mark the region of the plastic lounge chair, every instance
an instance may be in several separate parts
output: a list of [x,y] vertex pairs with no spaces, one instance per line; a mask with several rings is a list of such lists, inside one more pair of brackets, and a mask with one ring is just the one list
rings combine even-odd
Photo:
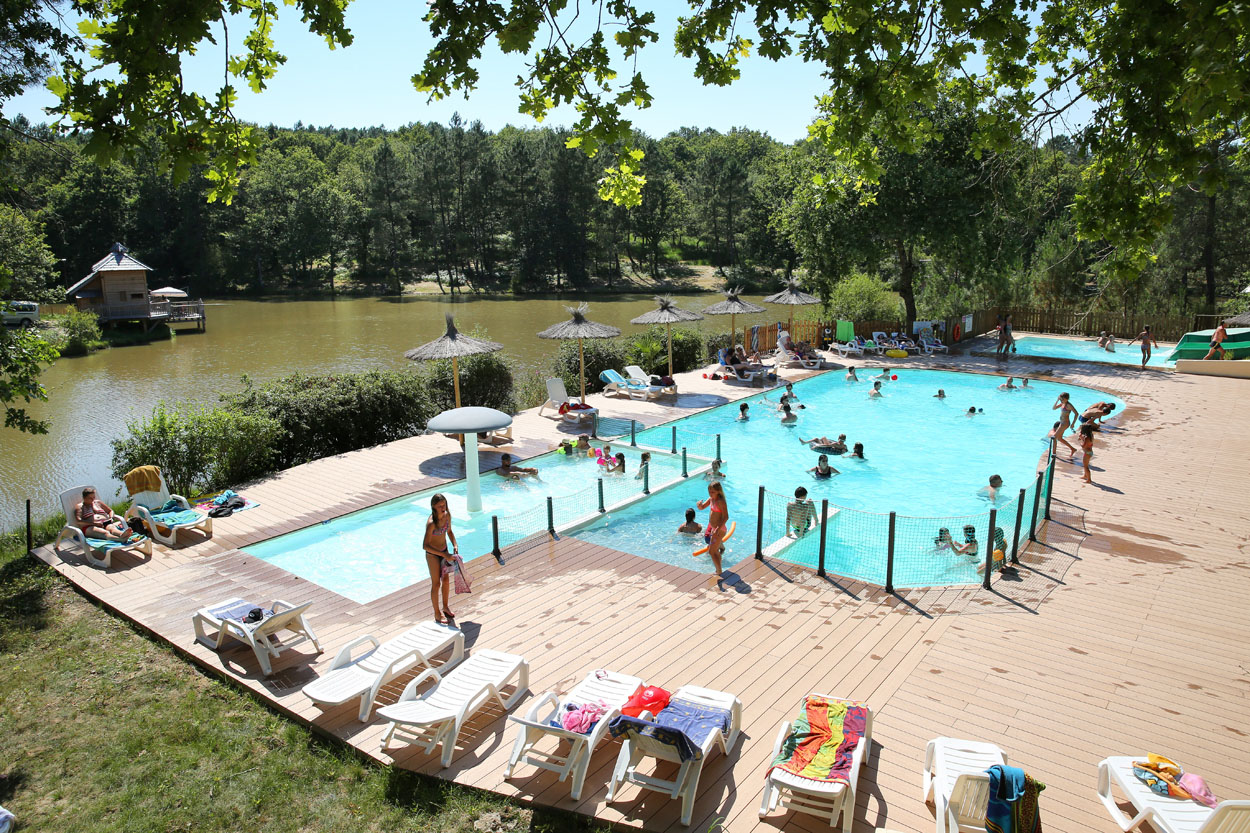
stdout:
[[[441,763],[443,767],[450,765],[457,737],[465,722],[490,699],[495,699],[505,711],[510,710],[528,689],[528,662],[519,656],[486,649],[474,653],[445,676],[432,669],[424,671],[409,683],[396,704],[379,708],[378,715],[392,722],[381,742],[381,748],[386,749],[394,737],[413,743],[430,753],[442,744]],[[516,691],[505,701],[500,691],[514,675],[516,679]],[[433,679],[436,684],[421,695],[416,691],[424,681]]]
[[[252,648],[265,677],[272,674],[271,660],[279,657],[282,652],[306,641],[311,642],[319,654],[322,650],[319,641],[304,616],[312,602],[296,605],[280,600],[271,601],[269,608],[273,613],[255,624],[248,624],[231,617],[263,605],[248,602],[241,598],[235,598],[200,609],[193,616],[196,640],[215,650],[220,650],[228,636]],[[287,630],[297,636],[283,641],[277,635]]]
[[739,368],[729,364],[725,355],[726,351],[722,348],[718,353],[718,358],[722,374],[727,381],[742,381],[754,385],[757,379],[761,379],[766,371],[751,371]]
[[[634,727],[623,733],[624,741],[610,780],[606,801],[611,804],[622,784],[631,783],[650,790],[668,793],[671,798],[681,798],[681,824],[689,825],[703,765],[717,747],[727,756],[737,741],[741,725],[741,702],[734,695],[695,686],[683,686],[672,695],[670,708],[675,704],[686,704],[704,709],[721,710],[729,713],[729,730],[725,732],[713,727],[702,727],[703,737],[685,735],[692,748],[693,757],[684,756],[680,747],[661,735],[648,734],[635,728],[643,721],[634,722]],[[638,772],[638,766],[646,757],[680,764],[672,780]],[[664,711],[660,711],[654,725],[664,727]]]
[[989,795],[989,778],[985,771],[995,764],[1007,765],[1007,756],[998,746],[988,743],[939,737],[927,743],[923,779],[923,797],[927,802],[931,797],[935,804],[937,833],[985,831],[985,818]]
[[844,358],[852,356],[862,357],[864,354],[864,349],[859,344],[852,342],[843,343],[835,341],[830,343],[830,349],[835,351]]
[[82,492],[87,486],[77,486],[60,493],[60,500],[66,520],[53,545],[54,550],[58,550],[62,541],[67,538],[73,541],[79,546],[81,554],[86,562],[92,566],[105,569],[111,568],[111,557],[113,552],[140,552],[150,558],[153,552],[151,539],[145,536],[138,536],[138,540],[124,543],[102,539],[88,538],[77,525],[74,519],[74,508],[81,499]]
[[[608,671],[592,671],[563,697],[549,691],[530,706],[524,717],[510,716],[510,720],[520,725],[505,775],[506,779],[511,778],[517,766],[524,763],[557,773],[561,782],[571,777],[571,796],[574,801],[580,799],[590,760],[595,749],[606,737],[610,721],[620,714],[620,710],[643,682],[640,678]],[[580,704],[603,703],[608,709],[587,735],[554,726],[551,721],[565,710],[566,704]],[[534,747],[546,737],[553,737],[561,741],[560,750],[568,743],[567,753],[537,751]]]
[[[762,818],[782,804],[797,812],[802,812],[825,819],[833,826],[841,814],[843,830],[847,833],[851,830],[855,806],[858,775],[863,763],[871,754],[872,713],[865,703],[815,694],[828,700],[860,705],[868,712],[864,734],[853,753],[848,778],[849,783],[819,781],[796,775],[781,769],[773,769],[767,775],[759,814]],[[773,759],[778,755],[791,727],[791,720],[782,720],[774,746]]]
[[511,425],[506,428],[488,431],[479,435],[479,441],[492,446],[503,446],[512,445],[514,440]]
[[[558,411],[564,405],[581,404],[579,399],[568,395],[563,380],[559,378],[547,378],[546,385],[548,398],[539,409],[540,416],[547,407],[552,407]],[[577,409],[568,409],[563,415],[564,421],[576,421],[589,418],[598,413],[596,408],[579,408]]]
[[[651,376],[647,374],[638,366],[626,366],[625,371],[629,379],[646,385],[651,386]],[[672,395],[677,395],[677,385],[675,381],[672,385],[664,385],[658,386],[661,392]]]
[[605,393],[625,394],[634,399],[648,399],[658,395],[662,390],[657,387],[652,387],[649,382],[641,383],[631,379],[627,379],[614,369],[606,369],[600,375],[600,380],[606,384]]
[[[337,706],[360,697],[359,720],[367,723],[373,706],[383,686],[414,666],[432,667],[430,658],[451,647],[451,656],[441,668],[444,673],[464,659],[464,635],[460,630],[433,622],[424,622],[383,643],[370,634],[353,640],[341,648],[325,675],[305,686],[302,691],[312,701],[323,706]],[[368,643],[374,646],[367,653],[353,659],[351,650]]]
[[861,336],[856,336],[856,344],[866,353],[874,353],[878,354],[882,353],[885,348],[880,347],[875,341],[867,341]]
[[[1212,809],[1193,801],[1161,795],[1154,792],[1132,773],[1133,760],[1145,760],[1147,756],[1143,754],[1135,757],[1119,756],[1106,758],[1099,764],[1097,789],[1099,797],[1115,822],[1126,833],[1147,821],[1158,833],[1244,833],[1250,829],[1250,800],[1225,800]],[[1119,788],[1137,813],[1131,818],[1125,815],[1112,796],[1112,785]]]
[[[188,500],[183,496],[169,493],[163,474],[157,469],[160,489],[153,491],[145,491],[131,494],[132,506],[127,510],[126,517],[140,517],[152,536],[159,542],[171,546],[175,544],[178,530],[187,529],[201,529],[208,537],[212,535],[212,518],[208,514],[192,508]],[[171,500],[177,505],[176,509],[160,512]]]
[[926,327],[921,330],[919,337],[920,345],[926,354],[931,354],[935,352],[944,352],[949,353],[949,347],[941,343],[936,337],[935,333],[931,327]]
[[913,340],[904,333],[890,333],[891,339],[898,345],[899,349],[920,353],[922,349]]
[[899,349],[898,344],[889,338],[885,332],[881,331],[873,331],[872,338],[878,349],[882,351],[890,349]]

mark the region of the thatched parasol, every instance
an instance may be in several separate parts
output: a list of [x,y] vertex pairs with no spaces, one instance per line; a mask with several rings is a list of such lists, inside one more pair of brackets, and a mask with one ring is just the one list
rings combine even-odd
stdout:
[[783,290],[762,300],[766,303],[786,305],[791,306],[789,318],[788,331],[793,332],[793,307],[796,306],[816,304],[820,303],[820,299],[804,292],[800,289],[798,281],[794,279],[786,279]]
[[621,329],[588,320],[585,316],[589,306],[583,303],[575,307],[566,307],[572,318],[552,326],[537,334],[541,338],[563,340],[577,339],[578,343],[581,383],[581,400],[584,405],[586,398],[586,385],[583,346],[583,339],[595,339],[612,338],[621,335]]
[[723,290],[726,300],[703,309],[702,313],[706,315],[730,315],[731,319],[730,337],[731,336],[729,349],[732,354],[734,347],[734,339],[735,335],[734,318],[737,314],[752,314],[766,312],[765,308],[740,299],[742,287]]
[[406,358],[416,361],[441,360],[451,358],[455,398],[455,407],[461,407],[458,368],[458,357],[489,353],[504,349],[501,344],[469,337],[459,333],[455,326],[453,315],[447,312],[446,317],[447,332],[433,341],[408,351],[404,354]]
[[703,316],[697,313],[676,306],[674,299],[670,296],[655,296],[657,308],[631,320],[632,324],[645,325],[665,324],[666,328],[666,333],[668,360],[668,376],[673,376],[673,367],[671,329],[671,325],[676,322],[684,322],[702,320]]

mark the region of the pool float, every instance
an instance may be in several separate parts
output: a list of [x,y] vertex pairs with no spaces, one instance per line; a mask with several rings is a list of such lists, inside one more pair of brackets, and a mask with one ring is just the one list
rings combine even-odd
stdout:
[[895,349],[891,349],[886,351],[885,355],[892,358],[905,358],[909,355],[905,350]]
[[[722,543],[730,539],[733,535],[736,529],[736,522],[731,521],[725,535],[722,540]],[[705,554],[708,550],[710,545],[709,546],[705,546],[693,552],[692,555],[697,556]]]

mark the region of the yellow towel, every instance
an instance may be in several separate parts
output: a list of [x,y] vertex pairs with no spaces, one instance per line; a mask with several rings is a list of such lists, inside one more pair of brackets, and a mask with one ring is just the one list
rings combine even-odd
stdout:
[[134,468],[125,474],[123,478],[128,492],[132,496],[141,492],[159,492],[161,488],[161,473],[159,467],[148,465]]

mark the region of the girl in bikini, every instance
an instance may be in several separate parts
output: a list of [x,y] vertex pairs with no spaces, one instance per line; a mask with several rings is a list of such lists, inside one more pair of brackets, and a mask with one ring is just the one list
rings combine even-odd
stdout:
[[1060,425],[1055,435],[1056,441],[1067,447],[1071,453],[1071,459],[1075,460],[1077,449],[1064,439],[1064,434],[1071,429],[1073,418],[1077,415],[1076,410],[1070,402],[1070,395],[1067,391],[1059,394],[1058,398],[1051,409],[1061,409]]
[[1091,476],[1090,464],[1093,454],[1093,437],[1094,427],[1091,421],[1081,425],[1078,432],[1083,453],[1083,482],[1088,483],[1092,483]]
[[719,577],[722,571],[722,555],[725,549],[723,541],[729,519],[726,500],[721,483],[714,481],[708,483],[708,498],[696,504],[699,509],[710,508],[709,522],[704,537],[708,544],[707,553],[711,556],[715,573]]
[[[449,607],[451,572],[455,567],[454,556],[458,555],[458,547],[454,533],[451,528],[451,517],[445,497],[440,493],[431,497],[431,515],[427,522],[423,543],[431,581],[430,594],[436,622],[447,625],[455,617]],[[440,585],[442,598],[441,611],[439,603],[439,591]],[[448,553],[448,539],[452,548]]]

